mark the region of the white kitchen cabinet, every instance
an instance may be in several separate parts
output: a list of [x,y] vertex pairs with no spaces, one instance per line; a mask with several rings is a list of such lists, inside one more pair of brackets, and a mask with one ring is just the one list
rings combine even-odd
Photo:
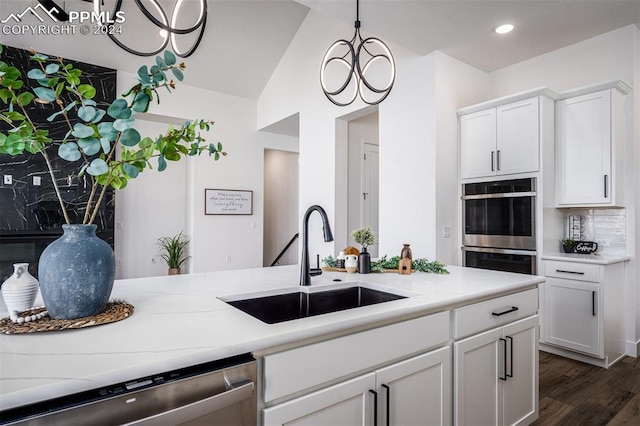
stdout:
[[626,95],[628,88],[619,81],[614,87],[574,96],[570,93],[562,96],[570,96],[557,102],[556,111],[557,115],[556,140],[556,203],[559,207],[582,206],[624,206],[626,123]]
[[454,342],[454,423],[458,425],[502,425],[529,424],[538,417],[538,315],[530,317]]
[[460,116],[460,143],[461,179],[467,179],[532,172],[537,172],[540,167],[541,126],[554,125],[543,120],[542,108],[553,108],[553,103],[547,97],[535,96],[529,98],[492,107]]
[[421,424],[420,419],[428,419],[430,424],[451,424],[451,376],[450,313],[445,311],[438,313],[273,353],[266,353],[262,359],[264,383],[261,398],[264,402],[263,419],[265,425],[298,424],[360,424],[372,424],[377,417],[384,425],[388,415],[393,424]]
[[529,424],[538,416],[538,318],[538,289],[532,289],[453,309],[452,336],[455,340],[453,356],[454,386],[453,391],[454,425],[496,425]]
[[624,318],[624,262],[607,265],[589,264],[578,262],[544,260],[546,280],[544,284],[544,317],[542,322],[544,329],[544,344],[541,348],[545,350],[602,366],[607,367],[625,355]]
[[448,346],[438,350],[427,353],[376,371],[376,379],[378,399],[378,425],[451,425],[451,400],[452,396],[451,377],[451,350]]
[[311,426],[324,425],[346,425],[360,426],[373,424],[375,396],[370,390],[375,389],[375,374],[372,373],[350,380],[263,410],[263,422],[264,426],[279,425],[307,425]]
[[451,350],[449,346],[409,359],[358,377],[263,410],[264,425],[374,425],[374,415],[380,425],[449,425],[451,416]]
[[461,164],[462,178],[471,178],[495,175],[496,125],[496,111],[494,107],[490,109],[466,115],[460,117]]

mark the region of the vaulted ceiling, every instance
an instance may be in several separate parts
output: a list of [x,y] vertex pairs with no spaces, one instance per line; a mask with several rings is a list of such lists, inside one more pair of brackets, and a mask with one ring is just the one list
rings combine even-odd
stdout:
[[[632,24],[640,25],[640,0],[360,0],[360,16],[365,32],[419,54],[426,54],[438,50],[480,69],[489,72],[606,32]],[[356,0],[208,0],[209,17],[203,40],[195,54],[188,59],[190,85],[248,98],[257,99],[310,9],[353,25]],[[39,36],[29,38],[0,34],[0,42],[24,48],[55,49],[57,54],[135,72],[141,60],[124,52],[107,40],[95,41],[92,49],[87,49],[87,39],[58,38]],[[0,0],[0,18],[33,4],[34,0]],[[144,20],[133,0],[123,2],[128,24]],[[510,35],[500,37],[492,31],[497,24],[511,22],[517,27]],[[90,9],[91,4],[81,0],[57,0],[67,9]],[[169,12],[176,0],[158,0]],[[196,0],[186,0],[184,8],[197,8]],[[350,34],[336,34],[336,39],[346,37]],[[116,0],[104,0],[106,5],[113,4]],[[141,33],[143,29],[141,24],[136,26]]]

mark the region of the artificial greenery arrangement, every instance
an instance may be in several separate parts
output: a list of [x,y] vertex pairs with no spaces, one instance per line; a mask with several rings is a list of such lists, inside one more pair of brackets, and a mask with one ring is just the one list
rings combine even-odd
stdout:
[[[445,264],[436,260],[430,261],[424,258],[412,259],[412,270],[439,274],[449,274]],[[377,272],[383,272],[386,270],[393,270],[397,271],[399,267],[400,256],[394,256],[388,259],[386,255],[376,261],[372,261],[371,266],[372,271]]]
[[[184,63],[176,64],[176,57],[170,50],[157,57],[155,65],[140,67],[137,74],[137,83],[104,110],[99,108],[94,100],[96,88],[82,81],[82,71],[60,58],[52,58],[31,50],[31,59],[38,66],[28,71],[27,76],[38,85],[31,91],[26,87],[18,69],[0,60],[0,97],[6,106],[0,113],[0,120],[8,124],[9,130],[0,132],[0,154],[18,155],[26,153],[42,155],[47,165],[66,223],[71,223],[54,174],[51,156],[55,152],[48,146],[57,145],[57,156],[69,162],[79,162],[78,177],[88,176],[92,185],[82,223],[92,225],[108,188],[123,189],[129,180],[137,177],[139,173],[152,166],[150,160],[155,157],[159,172],[167,168],[167,161],[179,161],[182,157],[199,155],[205,151],[216,160],[225,155],[221,144],[206,143],[201,133],[209,130],[213,122],[200,119],[186,122],[178,128],[169,127],[165,134],[154,138],[141,136],[134,126],[136,113],[147,112],[152,101],[160,102],[158,91],[163,88],[170,92],[176,85],[168,75],[169,71],[179,81],[183,80]],[[52,140],[46,127],[36,125],[29,115],[29,107],[32,103],[44,108],[50,108],[52,113],[47,119],[49,123],[61,115],[69,130],[62,140]]]
[[[412,262],[412,270],[431,273],[442,274],[449,274],[449,271],[446,269],[446,265],[439,261],[430,261],[424,258],[419,259],[414,259]],[[399,266],[400,256],[395,256],[388,259],[386,255],[376,261],[371,261],[371,272],[385,272],[388,270],[397,272]],[[330,255],[321,260],[329,268],[337,268],[338,265],[336,260]]]
[[157,240],[157,243],[161,250],[160,255],[170,269],[180,269],[183,264],[192,256],[186,256],[186,248],[190,241],[190,239],[181,232],[173,237],[162,237]]
[[355,242],[361,245],[365,251],[368,246],[375,244],[376,238],[369,225],[367,227],[354,230],[351,235]]

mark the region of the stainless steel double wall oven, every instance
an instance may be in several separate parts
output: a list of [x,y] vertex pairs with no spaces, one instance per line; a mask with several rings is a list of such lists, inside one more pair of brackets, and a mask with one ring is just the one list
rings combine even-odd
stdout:
[[536,178],[519,179],[472,183],[463,184],[462,204],[463,202],[463,266],[531,274],[536,274]]

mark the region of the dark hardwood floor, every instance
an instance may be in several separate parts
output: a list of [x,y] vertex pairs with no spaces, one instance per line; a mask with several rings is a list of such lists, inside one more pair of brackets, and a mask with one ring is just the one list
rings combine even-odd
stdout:
[[534,425],[565,425],[570,426],[625,425],[640,425],[640,358],[625,357],[608,369],[605,369],[540,351],[539,355],[540,375],[540,415]]

